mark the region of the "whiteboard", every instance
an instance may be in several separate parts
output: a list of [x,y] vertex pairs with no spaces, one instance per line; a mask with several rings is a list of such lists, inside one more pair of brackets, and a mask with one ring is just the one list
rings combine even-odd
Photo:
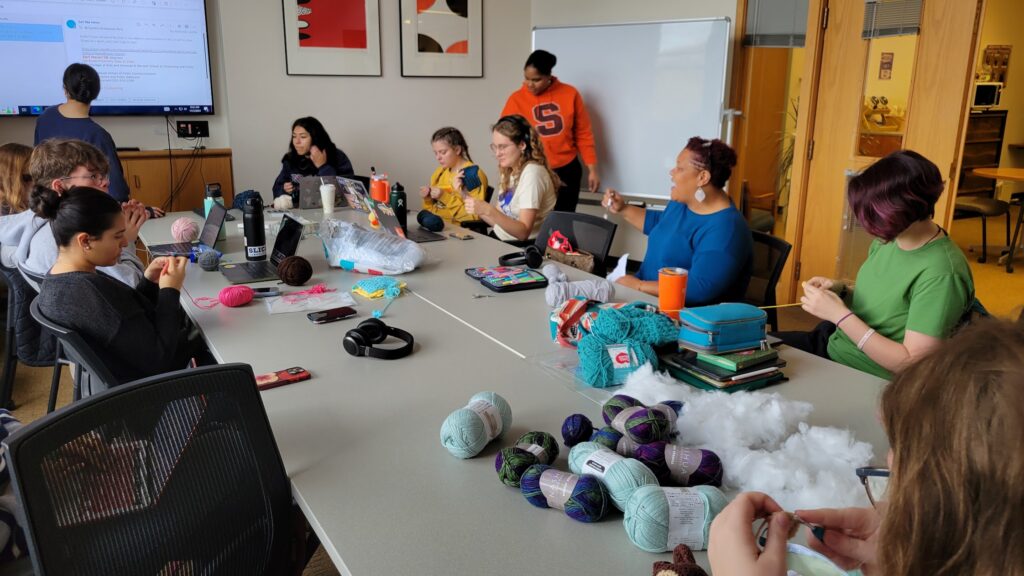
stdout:
[[546,50],[558,56],[554,76],[578,89],[590,114],[596,140],[602,188],[611,187],[629,196],[668,199],[671,187],[668,171],[675,166],[675,159],[690,137],[717,138],[721,136],[729,52],[730,22],[728,18],[589,26],[533,28],[533,48]]

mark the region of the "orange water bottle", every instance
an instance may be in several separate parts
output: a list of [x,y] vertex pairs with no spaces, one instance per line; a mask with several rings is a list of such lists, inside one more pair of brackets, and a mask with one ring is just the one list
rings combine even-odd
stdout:
[[389,203],[389,183],[387,179],[389,177],[385,174],[377,174],[374,167],[371,167],[371,180],[370,195],[373,200],[378,202]]

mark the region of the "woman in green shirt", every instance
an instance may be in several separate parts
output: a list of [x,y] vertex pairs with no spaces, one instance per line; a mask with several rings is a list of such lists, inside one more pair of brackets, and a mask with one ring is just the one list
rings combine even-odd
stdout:
[[868,257],[858,272],[855,292],[840,282],[817,276],[803,283],[802,308],[824,321],[811,332],[786,332],[777,334],[785,343],[886,379],[938,346],[952,331],[971,307],[974,300],[973,280],[966,258],[941,227],[933,221],[934,207],[944,188],[941,173],[932,162],[914,151],[899,151],[883,158],[850,181],[848,188],[849,203],[860,224],[877,239],[871,244]]

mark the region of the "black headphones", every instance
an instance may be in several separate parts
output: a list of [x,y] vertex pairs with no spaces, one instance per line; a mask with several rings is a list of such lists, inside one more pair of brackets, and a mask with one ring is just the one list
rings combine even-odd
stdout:
[[539,268],[543,262],[543,253],[534,245],[530,245],[525,247],[524,251],[510,253],[500,256],[498,260],[500,266],[508,266],[525,265],[530,268]]
[[[363,321],[355,328],[348,331],[343,338],[343,346],[346,352],[354,356],[366,356],[386,360],[400,359],[411,354],[413,350],[414,338],[409,332],[390,326],[376,318],[370,318]],[[396,348],[378,348],[373,346],[384,341],[390,336],[406,342],[401,346]]]

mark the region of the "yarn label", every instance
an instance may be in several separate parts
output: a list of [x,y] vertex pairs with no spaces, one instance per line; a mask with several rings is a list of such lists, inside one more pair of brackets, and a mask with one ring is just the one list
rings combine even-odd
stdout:
[[686,488],[662,488],[668,503],[669,511],[667,548],[672,549],[681,544],[685,544],[694,550],[702,550],[706,548],[706,544],[704,540],[704,526],[707,520],[706,506],[703,497],[699,492]]
[[624,435],[619,441],[616,448],[616,452],[624,456],[631,457],[635,455],[636,449],[641,445],[634,441],[627,436]]
[[593,475],[603,480],[609,468],[614,464],[624,459],[622,456],[608,449],[597,450],[587,457],[581,468],[580,473]]
[[610,424],[612,428],[621,433],[625,434],[626,426],[626,422],[636,414],[641,411],[647,409],[643,406],[637,406],[624,409],[617,414]]
[[702,456],[702,452],[698,449],[686,448],[668,443],[665,448],[665,460],[670,473],[670,477],[676,482],[681,485],[688,485],[690,476],[698,469]]
[[579,480],[579,476],[553,469],[549,469],[542,472],[540,479],[540,489],[547,501],[549,507],[561,510],[565,510],[565,505],[571,496]]
[[547,452],[541,445],[533,444],[520,443],[515,445],[515,447],[524,450],[533,454],[542,462],[549,462]]
[[614,384],[624,384],[628,376],[639,367],[639,361],[634,351],[629,346],[622,344],[612,344],[605,347],[607,353],[611,361]]
[[470,402],[466,407],[475,412],[482,422],[489,442],[502,433],[502,419],[496,407],[492,404],[484,400],[477,399]]
[[658,411],[664,414],[669,423],[669,429],[670,435],[675,435],[677,428],[676,429],[678,414],[672,407],[665,404],[660,403],[652,406],[650,408]]

